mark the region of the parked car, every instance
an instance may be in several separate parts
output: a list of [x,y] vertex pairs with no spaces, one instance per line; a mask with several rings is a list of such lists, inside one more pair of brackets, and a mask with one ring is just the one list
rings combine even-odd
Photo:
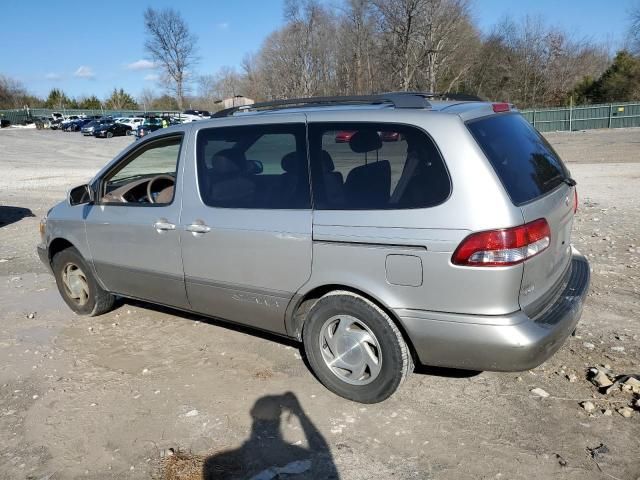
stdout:
[[130,126],[120,123],[114,122],[112,123],[106,123],[95,128],[93,134],[97,138],[111,138],[115,136],[120,136],[129,135],[129,132],[132,130]]
[[356,132],[354,131],[338,131],[335,137],[335,142],[338,143],[349,143],[352,137]]
[[191,121],[198,121],[198,120],[210,118],[211,115],[209,111],[204,111],[198,110],[190,109],[186,110],[181,114],[179,116],[183,123]]
[[[82,315],[100,315],[112,309],[116,296],[144,300],[261,329],[300,341],[316,377],[332,392],[355,401],[374,404],[391,396],[412,369],[415,363],[476,370],[517,371],[532,369],[554,354],[576,327],[589,288],[589,262],[571,244],[571,231],[578,203],[575,183],[554,149],[509,103],[431,101],[426,94],[400,93],[320,101],[297,99],[287,111],[287,101],[246,106],[240,116],[226,110],[224,117],[162,129],[130,145],[86,184],[72,189],[67,200],[52,208],[42,222],[38,255],[54,275],[62,298],[73,311]],[[398,141],[384,143],[379,132],[399,132]],[[354,132],[347,144],[335,144],[339,132]]]
[[70,131],[75,132],[80,132],[83,127],[87,125],[93,121],[91,118],[81,118],[72,123],[70,127]]
[[143,124],[145,120],[143,117],[130,117],[132,118],[127,118],[118,123],[120,123],[128,126],[132,128],[127,133],[129,136],[130,134],[134,134],[134,130],[139,126]]
[[106,124],[113,123],[113,120],[108,118],[102,118],[95,120],[93,120],[82,127],[81,131],[83,135],[93,135],[95,129],[100,126]]
[[153,118],[148,118],[133,131],[136,137],[140,138],[164,127],[161,119],[157,117],[151,117]]

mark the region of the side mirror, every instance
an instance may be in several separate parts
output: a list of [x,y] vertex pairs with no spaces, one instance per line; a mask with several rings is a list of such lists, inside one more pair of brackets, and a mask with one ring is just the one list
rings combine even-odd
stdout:
[[94,193],[91,187],[85,184],[73,188],[69,191],[68,198],[68,203],[72,206],[90,203],[94,202]]
[[253,160],[247,160],[247,173],[257,175],[257,174],[261,174],[264,170],[263,164],[261,161]]

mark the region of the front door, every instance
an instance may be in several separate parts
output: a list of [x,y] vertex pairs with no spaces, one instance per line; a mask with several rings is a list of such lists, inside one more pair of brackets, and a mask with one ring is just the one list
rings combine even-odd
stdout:
[[278,125],[224,126],[213,128],[200,127],[195,142],[194,175],[185,175],[185,192],[180,234],[188,299],[193,309],[206,314],[284,334],[284,316],[287,305],[295,293],[310,278],[312,245],[311,236],[312,223],[304,115],[293,114],[279,120]]
[[109,291],[123,295],[181,308],[188,308],[184,283],[178,229],[180,210],[180,176],[178,170],[183,134],[173,134],[143,142],[105,174],[99,183],[98,202],[90,207],[86,217],[86,233],[94,265],[98,277]]

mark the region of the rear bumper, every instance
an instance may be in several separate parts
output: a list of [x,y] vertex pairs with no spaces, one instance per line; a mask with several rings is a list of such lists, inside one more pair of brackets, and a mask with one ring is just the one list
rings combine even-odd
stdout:
[[523,371],[540,365],[555,353],[574,330],[580,318],[590,282],[590,269],[587,259],[574,249],[570,268],[567,273],[565,284],[556,299],[535,318],[530,318],[521,310],[508,315],[492,316],[467,315],[400,309],[395,310],[413,344],[421,363],[429,365],[477,370],[500,371]]

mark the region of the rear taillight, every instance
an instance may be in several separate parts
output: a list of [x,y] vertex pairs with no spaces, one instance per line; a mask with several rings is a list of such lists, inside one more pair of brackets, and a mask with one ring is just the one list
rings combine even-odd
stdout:
[[455,251],[452,257],[452,263],[456,265],[489,267],[514,265],[522,262],[544,251],[550,245],[550,229],[546,220],[542,218],[521,226],[505,229],[486,231],[474,233],[465,238]]
[[578,205],[578,197],[577,188],[574,187],[574,197],[573,212],[574,214],[577,213]]

